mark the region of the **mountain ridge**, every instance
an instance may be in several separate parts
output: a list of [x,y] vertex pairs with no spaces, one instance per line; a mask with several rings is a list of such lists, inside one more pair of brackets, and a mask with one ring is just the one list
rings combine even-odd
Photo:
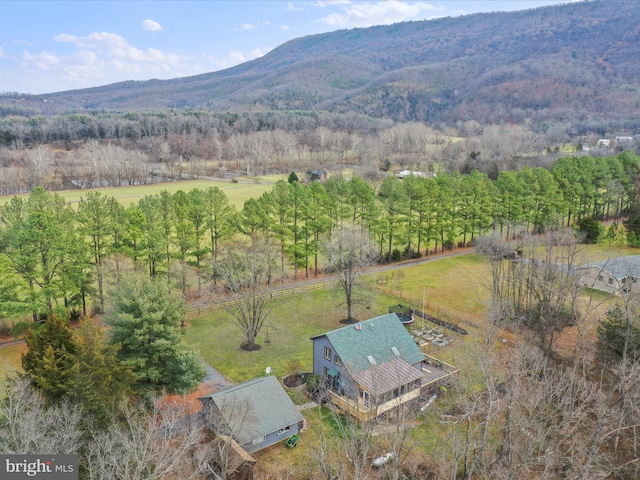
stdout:
[[640,4],[632,0],[603,1],[597,0],[509,12],[481,13],[471,15],[344,30],[302,37],[288,41],[262,57],[225,70],[169,80],[131,81],[85,89],[30,96],[23,99],[0,98],[0,105],[19,102],[41,112],[43,99],[48,100],[47,113],[93,109],[126,110],[184,108],[226,111],[325,110],[338,113],[355,113],[400,121],[453,124],[460,121],[475,120],[482,123],[573,122],[580,129],[598,128],[637,129],[640,121],[636,112],[640,109],[640,67],[634,59],[640,58]]

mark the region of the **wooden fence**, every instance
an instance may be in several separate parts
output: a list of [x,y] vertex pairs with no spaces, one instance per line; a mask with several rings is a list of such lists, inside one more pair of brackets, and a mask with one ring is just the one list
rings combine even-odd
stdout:
[[[336,284],[335,280],[330,280],[321,282],[302,285],[280,287],[274,290],[271,294],[271,298],[279,298],[291,296],[302,293],[306,293],[319,290],[323,290],[335,286]],[[211,302],[204,304],[190,304],[187,309],[187,319],[206,313],[213,311],[230,307],[235,303],[235,300],[227,300],[229,301]]]
[[[479,316],[467,313],[457,311],[448,307],[433,302],[429,300],[425,300],[424,305],[425,312],[453,324],[462,324],[487,331],[495,337],[514,347],[517,343],[517,338],[513,333],[509,331],[490,324]],[[392,289],[384,286],[377,285],[372,287],[375,290],[380,292],[406,301],[413,305],[422,305],[422,299],[408,295],[401,291]]]
[[[462,324],[486,331],[514,347],[517,343],[517,338],[513,333],[490,324],[480,317],[472,314],[457,311],[448,307],[426,300],[424,304],[425,313],[454,324]],[[336,287],[336,280],[328,280],[320,282],[301,285],[279,287],[272,292],[272,298],[278,298],[292,296],[300,293],[304,293]],[[217,302],[212,302],[204,304],[189,304],[186,317],[189,319],[202,314],[232,306],[236,302],[233,300]],[[403,292],[379,285],[374,285],[373,290],[407,301],[414,305],[422,305],[422,299],[410,296]]]

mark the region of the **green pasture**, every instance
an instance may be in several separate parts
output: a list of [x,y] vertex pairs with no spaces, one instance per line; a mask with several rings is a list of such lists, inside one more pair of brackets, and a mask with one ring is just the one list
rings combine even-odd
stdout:
[[[92,189],[82,190],[78,189],[53,192],[64,197],[66,201],[73,205],[78,203],[81,197],[85,196],[90,191],[98,191],[107,196],[113,197],[126,207],[137,202],[143,197],[157,194],[164,190],[172,194],[180,190],[187,192],[196,188],[203,190],[213,186],[220,188],[229,199],[230,203],[241,209],[245,201],[251,198],[256,198],[268,191],[274,186],[271,182],[256,183],[236,183],[200,179],[176,182],[170,182],[145,185]],[[0,206],[8,200],[14,196],[0,196]],[[27,196],[27,193],[20,196]]]
[[442,305],[464,313],[481,314],[485,312],[490,296],[489,288],[491,281],[489,265],[479,255],[472,254],[440,259],[420,265],[407,267],[397,270],[367,275],[367,281],[384,285],[391,290],[398,291],[413,298],[415,304],[411,306],[417,309],[421,307],[422,299]]

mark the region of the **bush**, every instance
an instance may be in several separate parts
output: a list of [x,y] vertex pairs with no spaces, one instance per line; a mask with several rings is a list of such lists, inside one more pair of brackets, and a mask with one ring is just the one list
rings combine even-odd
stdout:
[[402,255],[401,251],[397,248],[395,248],[392,252],[392,261],[398,261],[402,260]]
[[306,390],[309,396],[313,398],[316,401],[322,403],[326,402],[326,396],[327,388],[325,380],[322,376],[316,374],[312,374],[307,377],[306,382]]
[[28,329],[33,327],[34,325],[33,323],[21,321],[14,324],[11,329],[10,332],[13,338],[17,339]]
[[302,367],[301,361],[299,359],[295,358],[290,358],[287,362],[287,367],[288,373],[292,374],[296,373],[300,371]]
[[13,325],[14,321],[7,319],[0,319],[0,336],[8,336],[11,332]]
[[589,244],[593,244],[597,243],[599,237],[602,231],[602,227],[600,223],[590,218],[586,217],[580,220],[579,225],[579,231],[584,237],[581,243]]

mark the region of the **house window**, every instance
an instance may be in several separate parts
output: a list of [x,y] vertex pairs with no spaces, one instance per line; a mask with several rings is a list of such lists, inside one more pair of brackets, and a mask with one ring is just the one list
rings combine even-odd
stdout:
[[364,390],[360,390],[360,395],[363,401],[363,404],[364,408],[370,408],[370,394],[369,392]]
[[290,431],[291,427],[289,426],[282,428],[277,431],[277,435],[281,435],[286,433]]
[[333,360],[332,359],[332,349],[326,346],[324,348],[324,358],[329,361]]
[[258,445],[266,441],[266,436],[263,436],[253,440],[253,445]]
[[336,354],[334,358],[334,362],[337,366],[341,366],[343,365],[340,357]]
[[597,280],[599,281],[603,281],[603,277],[602,275],[598,275],[598,276]]
[[610,278],[609,277],[608,282],[610,285],[613,284],[613,280],[614,279]]

